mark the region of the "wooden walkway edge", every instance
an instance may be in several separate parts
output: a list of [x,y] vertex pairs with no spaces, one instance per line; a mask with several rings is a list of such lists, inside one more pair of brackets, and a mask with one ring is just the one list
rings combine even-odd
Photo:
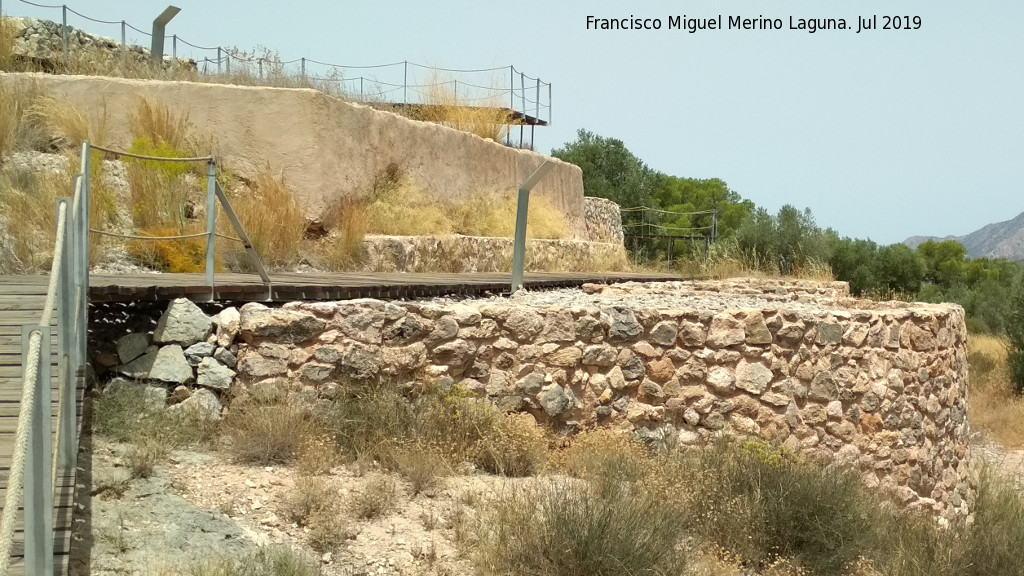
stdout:
[[[13,451],[22,391],[22,325],[37,325],[41,317],[46,295],[48,277],[44,276],[0,277],[0,499],[6,495],[8,474]],[[54,565],[56,574],[67,574],[75,491],[75,474],[77,465],[57,476],[54,498],[54,528],[56,537],[54,544]],[[57,365],[57,341],[56,314],[51,325],[51,413],[52,429],[55,436],[59,396]],[[10,576],[24,574],[24,540],[22,511],[19,507]],[[79,378],[79,398],[81,398],[83,379]],[[81,402],[77,401],[75,408],[80,416]]]

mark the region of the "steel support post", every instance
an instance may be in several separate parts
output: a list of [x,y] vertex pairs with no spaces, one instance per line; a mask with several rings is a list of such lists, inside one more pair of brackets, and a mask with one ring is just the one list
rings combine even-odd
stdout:
[[78,366],[84,366],[87,356],[87,343],[84,337],[84,332],[88,324],[88,311],[87,307],[89,286],[89,271],[90,261],[89,254],[91,175],[91,148],[88,142],[83,142],[80,171],[82,175],[81,199],[77,225],[79,230],[81,267],[79,271],[81,275],[78,279],[80,286],[77,321],[80,338],[78,345]]
[[69,62],[69,49],[68,51],[69,36],[67,22],[67,11],[68,9],[66,5],[62,5],[62,41],[63,63],[66,70]]
[[73,313],[77,294],[74,288],[71,247],[73,214],[71,200],[67,198],[58,198],[57,203],[58,216],[62,206],[65,212],[65,225],[63,229],[63,247],[61,261],[53,264],[59,266],[57,301],[58,339],[58,371],[59,389],[62,396],[61,401],[65,408],[59,426],[62,431],[57,449],[59,469],[66,470],[74,463],[75,451],[73,439],[75,432],[75,390],[77,382],[77,366],[75,360],[75,325]]
[[206,249],[206,284],[211,288],[211,300],[214,296],[215,236],[216,214],[216,169],[215,160],[210,160],[207,166],[206,229],[207,238]]
[[511,292],[513,293],[522,288],[525,258],[527,222],[528,218],[529,194],[532,189],[554,165],[551,161],[546,160],[523,182],[518,191],[518,195],[513,256],[513,265],[511,275]]
[[50,326],[24,326],[22,334],[22,359],[23,371],[27,371],[32,334],[39,331],[40,352],[37,362],[37,374],[34,403],[25,459],[24,492],[24,557],[26,574],[53,575],[53,499],[52,480],[50,467],[52,462],[50,352]]

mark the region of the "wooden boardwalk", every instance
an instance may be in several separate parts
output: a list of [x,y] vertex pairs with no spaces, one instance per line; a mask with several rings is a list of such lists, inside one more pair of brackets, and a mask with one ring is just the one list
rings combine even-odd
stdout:
[[[6,495],[8,474],[10,467],[19,412],[22,387],[22,326],[38,324],[45,300],[48,278],[44,276],[0,277],[0,504]],[[56,537],[54,547],[55,555],[54,564],[56,574],[66,574],[70,540],[75,480],[75,467],[68,473],[57,477],[55,495],[54,525]],[[56,361],[56,326],[54,321],[51,334],[51,380],[52,400],[51,421],[54,434],[57,426],[58,379]],[[22,520],[20,510],[10,575],[24,574]],[[80,410],[80,401],[76,409]]]
[[[90,275],[90,302],[112,301],[163,300],[184,297],[196,300],[252,301],[337,300],[361,298],[400,299],[453,295],[475,295],[508,293],[510,286],[510,275],[506,273],[473,273],[469,274],[360,273],[326,274],[281,273],[271,275],[271,286],[269,290],[255,274],[216,274],[213,295],[202,274],[164,274]],[[524,287],[530,290],[577,286],[587,283],[606,283],[632,280],[645,281],[680,280],[679,274],[579,273],[526,273],[524,277]]]
[[[398,299],[450,295],[496,295],[509,292],[509,274],[322,274],[283,273],[272,275],[270,290],[253,274],[217,274],[214,292],[207,288],[203,274],[90,275],[90,302],[153,300],[166,300],[182,297],[198,300],[250,301],[337,300],[360,298]],[[22,387],[22,326],[38,324],[44,306],[48,276],[0,276],[0,503],[5,495],[17,424]],[[56,574],[67,574],[75,490],[75,472],[74,468],[65,475],[58,476],[54,512]],[[677,280],[680,276],[671,274],[577,273],[533,273],[524,275],[524,287],[532,290],[634,280],[641,281]],[[58,387],[56,359],[56,328],[54,324],[51,339],[52,430],[56,430]],[[22,524],[19,513],[11,575],[24,574]],[[84,383],[79,379],[76,409],[80,423]]]

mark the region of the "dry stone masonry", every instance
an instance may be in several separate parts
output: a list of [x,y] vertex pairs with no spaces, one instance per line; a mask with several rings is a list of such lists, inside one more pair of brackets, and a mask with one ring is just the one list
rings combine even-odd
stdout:
[[[21,17],[13,17],[4,19],[13,27],[14,37],[12,52],[15,59],[33,63],[38,67],[51,70],[59,69],[63,64],[63,34],[62,25],[52,21]],[[89,34],[79,29],[68,26],[68,47],[69,57],[77,61],[85,60],[97,65],[104,65],[114,68],[124,65],[126,60],[132,65],[148,64],[150,60],[150,52],[147,48],[130,44],[124,45],[112,39]],[[196,63],[189,59],[174,60],[168,54],[163,57],[164,69],[175,66],[196,69]]]
[[[513,238],[480,237],[455,235],[443,236],[381,236],[371,235],[365,237],[363,243],[367,256],[362,268],[368,271],[409,272],[449,271],[454,272],[506,272],[512,268]],[[612,271],[623,270],[628,261],[621,237],[617,244],[601,241],[529,239],[526,248],[526,269],[532,271],[580,271],[597,270]]]
[[601,242],[621,245],[624,241],[624,235],[620,209],[619,205],[612,201],[606,199],[594,197],[584,197],[584,213],[588,236],[591,242]]
[[539,423],[565,433],[591,425],[627,427],[649,445],[678,446],[703,443],[723,434],[762,439],[856,468],[868,485],[890,492],[906,506],[925,508],[946,519],[971,514],[975,496],[969,468],[966,341],[963,310],[959,306],[868,301],[851,298],[845,283],[757,280],[703,282],[629,283],[471,300],[294,302],[275,308],[254,302],[224,310],[206,323],[186,300],[174,301],[161,320],[150,344],[136,335],[118,340],[118,352],[128,349],[117,371],[127,377],[162,381],[167,404],[186,398],[209,407],[229,389],[232,397],[309,401],[334,398],[346,386],[369,382],[405,387],[428,381],[442,387],[459,386],[507,411],[531,413]]

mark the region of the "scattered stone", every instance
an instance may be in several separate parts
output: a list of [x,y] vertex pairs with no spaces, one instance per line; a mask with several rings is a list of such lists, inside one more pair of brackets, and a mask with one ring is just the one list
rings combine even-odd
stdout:
[[165,312],[159,320],[153,334],[153,342],[160,344],[175,343],[183,347],[187,347],[199,342],[204,342],[211,332],[212,326],[212,320],[193,302],[184,298],[179,298],[172,301]]
[[156,380],[176,384],[185,384],[193,379],[193,372],[184,355],[182,348],[176,344],[161,347],[154,352],[149,352],[127,364],[119,366],[116,371],[130,378],[141,380]]
[[204,387],[225,390],[230,388],[236,373],[211,357],[207,357],[202,359],[198,367],[198,371],[197,384]]
[[197,367],[204,358],[212,357],[215,349],[214,345],[204,341],[193,345],[184,350],[185,357],[191,367]]
[[237,358],[228,348],[218,347],[213,355],[213,358],[229,368],[235,368],[237,364]]
[[216,337],[217,335],[217,345],[223,348],[230,347],[240,330],[240,314],[237,308],[233,307],[229,307],[224,309],[214,317],[214,321],[217,326]]
[[116,341],[115,345],[120,363],[124,364],[130,362],[145,353],[150,344],[150,335],[143,333],[130,333],[123,336]]
[[220,419],[222,408],[220,401],[214,393],[204,388],[200,388],[195,390],[188,399],[169,407],[168,410],[174,412],[187,414],[191,413],[208,420],[216,420]]

